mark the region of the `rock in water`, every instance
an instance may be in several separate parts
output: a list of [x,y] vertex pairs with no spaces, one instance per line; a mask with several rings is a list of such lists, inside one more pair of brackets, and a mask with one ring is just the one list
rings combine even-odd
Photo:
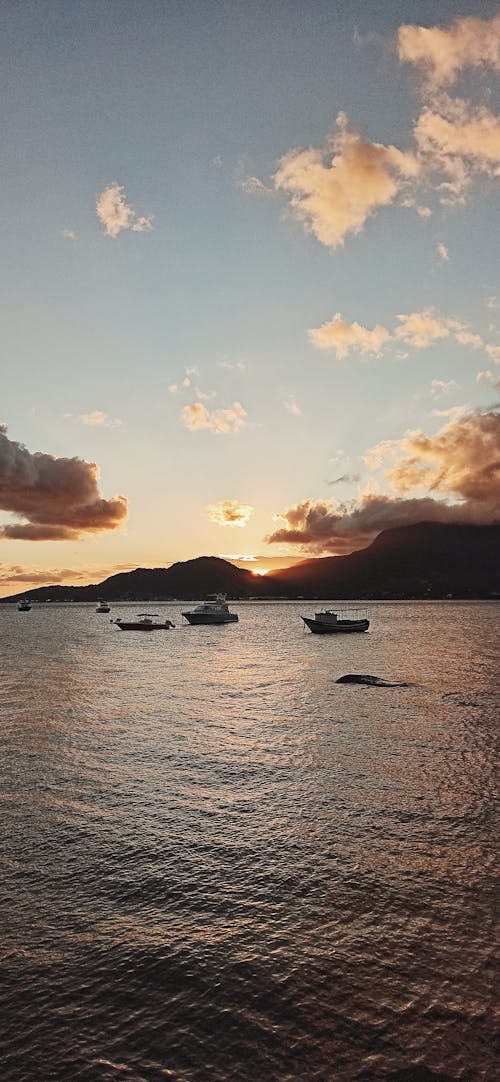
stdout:
[[350,683],[381,687],[407,687],[411,685],[404,682],[391,682],[379,677],[367,674],[347,674],[337,679],[336,683]]

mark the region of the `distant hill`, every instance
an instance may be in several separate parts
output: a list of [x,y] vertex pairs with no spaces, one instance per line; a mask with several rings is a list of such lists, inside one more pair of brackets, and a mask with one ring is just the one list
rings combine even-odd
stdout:
[[[345,556],[312,559],[261,577],[218,557],[203,557],[174,564],[170,568],[139,569],[114,575],[100,583],[87,586],[49,586],[28,591],[33,601],[95,601],[101,597],[114,601],[198,600],[210,593],[223,592],[229,599],[268,596],[298,597],[323,599],[472,598],[500,598],[500,525],[480,526],[430,523],[421,524],[384,531],[366,548]],[[0,600],[12,603],[27,595],[24,591]]]
[[371,598],[444,598],[450,595],[459,598],[479,598],[500,597],[500,525],[482,526],[430,523],[422,523],[411,526],[385,530],[366,548],[345,556],[315,559],[272,573],[273,582],[285,595],[336,599]]
[[[86,586],[50,586],[28,591],[30,599],[36,601],[46,601],[49,597],[53,601],[96,601],[101,597],[111,601],[150,601],[174,599],[191,600],[201,599],[209,593],[224,592],[229,598],[249,596],[264,592],[261,585],[263,580],[246,570],[235,567],[232,563],[216,557],[200,557],[189,561],[175,563],[171,567],[150,569],[142,568],[114,575],[100,583]],[[26,591],[0,600],[1,602],[14,601],[27,595]]]

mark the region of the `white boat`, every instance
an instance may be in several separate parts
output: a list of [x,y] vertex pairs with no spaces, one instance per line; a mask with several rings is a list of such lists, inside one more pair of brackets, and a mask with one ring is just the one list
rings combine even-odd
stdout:
[[369,627],[369,621],[365,610],[353,609],[340,609],[336,610],[325,610],[315,613],[315,618],[302,616],[304,623],[313,633],[326,634],[362,632],[367,631]]
[[204,602],[191,611],[183,612],[182,615],[191,625],[217,625],[238,622],[238,615],[229,611],[225,595],[221,594],[209,595]]
[[106,600],[99,600],[96,609],[96,613],[110,613],[110,607]]
[[27,599],[20,599],[17,604],[18,611],[30,611],[31,607],[31,602]]

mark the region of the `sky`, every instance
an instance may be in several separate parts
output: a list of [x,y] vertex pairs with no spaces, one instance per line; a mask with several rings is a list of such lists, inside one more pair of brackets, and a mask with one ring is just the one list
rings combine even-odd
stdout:
[[276,562],[349,552],[368,544],[381,529],[427,520],[487,523],[500,520],[500,313],[498,188],[500,175],[500,10],[488,2],[268,2],[29,2],[0,5],[0,92],[2,103],[1,205],[0,596],[52,582],[98,582],[118,569],[161,566],[202,555],[250,558],[247,565],[264,571]]

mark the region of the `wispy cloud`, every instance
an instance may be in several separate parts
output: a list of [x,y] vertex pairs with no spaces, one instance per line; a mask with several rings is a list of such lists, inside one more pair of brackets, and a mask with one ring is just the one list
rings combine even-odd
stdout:
[[122,524],[127,514],[127,501],[122,495],[109,500],[101,498],[98,488],[99,467],[79,458],[59,458],[42,452],[30,453],[23,445],[7,438],[5,426],[0,426],[0,509],[14,515],[18,522],[0,527],[0,538],[24,540],[77,540],[86,534],[115,529]]
[[287,412],[293,416],[298,417],[302,416],[302,410],[296,401],[295,397],[293,395],[289,395],[283,402],[284,407],[287,411]]
[[247,194],[262,197],[273,197],[275,193],[273,189],[265,185],[260,179],[255,176],[247,175],[249,176],[243,176],[238,182],[240,189]]
[[245,419],[247,415],[245,410],[239,402],[234,402],[231,408],[219,409],[211,411],[201,402],[195,402],[184,407],[181,418],[185,426],[191,431],[208,430],[217,435],[238,432],[246,423]]
[[118,418],[110,416],[108,413],[98,410],[94,410],[94,411],[81,415],[77,418],[80,423],[89,426],[100,426],[110,428],[116,428],[121,426],[123,422]]
[[123,186],[115,182],[105,188],[96,198],[96,212],[99,219],[104,228],[104,234],[115,239],[121,231],[129,230],[136,232],[146,232],[152,229],[152,216],[138,216],[131,206],[127,204]]
[[72,229],[66,228],[61,231],[61,236],[64,240],[68,240],[73,242],[77,240],[78,235],[76,231]]
[[472,67],[486,67],[500,71],[500,15],[496,15],[490,19],[471,17],[458,18],[448,27],[424,27],[416,25],[404,25],[399,28],[397,42],[399,59],[418,68],[429,86],[434,89],[453,83],[462,70]]
[[476,382],[480,383],[484,382],[491,385],[495,390],[500,391],[500,377],[495,376],[490,370],[485,370],[477,373],[476,378]]
[[[459,344],[475,350],[482,350],[497,363],[500,363],[500,346],[485,342],[481,335],[471,330],[469,325],[453,317],[439,315],[434,308],[429,307],[422,310],[396,316],[399,323],[391,330],[379,324],[370,330],[356,322],[349,323],[337,312],[332,320],[308,332],[309,338],[316,347],[327,350],[333,350],[339,359],[344,359],[351,351],[366,354],[378,355],[386,351],[385,347],[390,343],[401,343],[419,350],[428,348],[443,339],[452,338]],[[407,359],[408,352],[397,351],[396,356],[400,359]]]
[[440,379],[434,378],[431,382],[431,389],[430,393],[433,398],[448,394],[453,390],[457,389],[458,385],[454,380],[445,381]]
[[449,258],[449,253],[447,247],[441,242],[439,242],[436,247],[437,247],[437,251],[440,258],[443,262],[448,262],[450,257]]
[[449,336],[451,329],[458,326],[457,321],[439,317],[431,307],[420,312],[414,312],[409,314],[396,316],[400,323],[395,332],[396,337],[419,349],[424,349],[436,341]]
[[390,332],[383,326],[377,324],[371,331],[356,322],[349,324],[342,317],[341,313],[336,313],[332,320],[315,329],[309,330],[309,336],[314,345],[321,349],[330,349],[334,351],[339,359],[344,359],[352,349],[365,354],[380,354],[383,345],[391,338]]
[[254,509],[252,506],[243,504],[236,500],[228,499],[215,504],[208,505],[207,510],[208,516],[212,522],[219,526],[228,527],[245,527],[254,513]]
[[244,362],[240,360],[234,361],[226,357],[224,357],[216,361],[216,366],[223,369],[244,371],[246,370],[246,366]]

